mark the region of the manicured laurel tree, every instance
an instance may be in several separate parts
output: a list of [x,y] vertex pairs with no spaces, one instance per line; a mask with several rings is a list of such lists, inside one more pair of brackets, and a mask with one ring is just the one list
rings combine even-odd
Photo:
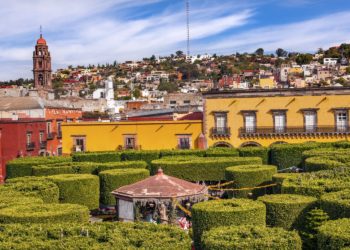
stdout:
[[92,152],[76,153],[72,155],[72,158],[73,162],[116,162],[121,161],[121,152],[117,151],[109,151],[105,152]]
[[46,203],[58,203],[59,197],[59,190],[58,186],[54,183],[48,180],[38,177],[34,177],[28,176],[30,177],[23,177],[11,179],[7,180],[4,186],[5,187],[19,192],[25,196],[32,196],[37,197],[41,199]]
[[341,190],[343,191],[329,193],[322,195],[320,200],[321,208],[329,215],[331,219],[348,218],[350,218],[350,189],[346,189],[348,190]]
[[202,247],[203,250],[224,250],[241,249],[278,250],[284,249],[285,250],[302,250],[302,243],[297,231],[287,231],[281,228],[272,228],[261,226],[226,226],[212,229],[203,234]]
[[192,155],[200,157],[204,157],[206,153],[206,151],[204,150],[161,150],[159,156],[160,158],[164,157],[175,156],[190,156]]
[[62,203],[67,203],[78,204],[82,205],[87,206],[90,210],[99,208],[99,180],[98,176],[86,174],[74,175],[57,175],[45,177],[49,180],[55,183],[59,188],[59,201]]
[[252,225],[265,226],[266,210],[265,206],[262,202],[245,199],[230,199],[228,200],[212,200],[195,204],[192,208],[193,235],[196,248],[200,248],[201,239],[203,232],[219,226],[242,225]]
[[27,225],[19,224],[5,224],[1,225],[0,235],[1,249],[7,250],[14,249],[109,249],[191,249],[191,242],[189,237],[184,231],[177,227],[165,225],[156,225],[149,223],[111,223],[106,222],[102,223],[62,223],[40,224],[31,224]]
[[31,176],[32,174],[32,167],[34,166],[41,165],[46,164],[44,165],[50,164],[66,162],[71,162],[73,158],[69,157],[65,157],[57,156],[55,157],[30,157],[18,158],[8,162],[6,164],[7,179],[12,178],[27,176]]
[[313,197],[291,194],[275,194],[273,195],[269,195],[263,196],[258,198],[258,200],[263,202],[266,207],[266,221],[267,225],[274,227],[281,227],[288,230],[293,229],[300,229],[302,226],[307,212],[311,210],[316,205],[317,199]]
[[0,209],[16,205],[37,204],[43,204],[43,200],[37,197],[33,196],[25,196],[20,192],[10,189],[2,185],[0,188]]
[[190,181],[218,181],[225,180],[225,169],[231,166],[253,164],[262,164],[261,158],[255,157],[206,157],[202,158],[186,157],[180,158],[164,158],[157,160],[152,161],[152,173],[156,173],[159,168],[162,168],[165,174],[172,176]]
[[240,147],[242,148],[238,148],[239,154],[239,156],[244,157],[259,157],[262,159],[263,163],[264,164],[268,164],[269,160],[270,149],[266,147]]
[[331,170],[314,172],[300,174],[297,178],[289,178],[284,180],[282,184],[282,193],[300,194],[302,195],[313,196],[318,198],[325,193],[339,191],[350,188],[350,168],[340,168]]
[[147,163],[144,161],[124,161],[126,162],[121,162],[109,163],[99,164],[97,168],[96,172],[99,173],[103,171],[115,169],[131,169],[129,168],[136,169],[146,169],[147,167]]
[[274,175],[273,175],[272,179],[273,183],[275,183],[278,185],[274,187],[274,193],[281,193],[281,189],[283,181],[287,178],[296,178],[301,174],[297,173],[278,173]]
[[222,148],[219,147],[215,148],[209,148],[206,152],[206,157],[235,157],[239,156],[239,153],[237,149],[231,148]]
[[[229,181],[234,181],[233,185],[232,185],[235,189],[255,187],[260,186],[267,185],[272,183],[272,176],[277,173],[277,167],[270,165],[243,165],[239,166],[235,166],[226,168],[225,173],[225,179]],[[262,189],[233,191],[234,197],[243,198],[248,197],[248,193],[253,193],[253,197],[257,197],[261,195],[265,194],[266,190],[265,188],[260,188]]]
[[340,219],[328,221],[318,228],[317,243],[318,249],[323,250],[330,250],[343,249],[350,246],[350,219]]
[[115,197],[110,193],[114,190],[120,187],[134,183],[149,177],[150,173],[147,169],[114,169],[110,170],[103,171],[99,173],[100,183],[100,200],[102,204],[111,206],[116,204]]
[[153,150],[144,150],[140,151],[134,150],[125,150],[127,151],[123,151],[121,156],[123,161],[145,161],[149,164],[152,160],[159,159],[159,151]]
[[73,204],[28,204],[24,205],[18,205],[0,209],[0,223],[48,223],[71,222],[87,222],[89,218],[89,211],[87,207],[79,205]]
[[344,165],[345,164],[338,161],[329,159],[325,157],[312,157],[305,159],[304,168],[304,170],[307,172],[311,172],[325,170],[330,170],[336,168],[343,167]]

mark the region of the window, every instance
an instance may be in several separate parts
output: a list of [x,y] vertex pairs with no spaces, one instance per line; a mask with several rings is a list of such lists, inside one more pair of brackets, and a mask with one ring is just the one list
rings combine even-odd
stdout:
[[314,132],[316,131],[317,123],[316,112],[314,111],[308,111],[304,112],[304,121],[305,131],[308,132]]
[[191,147],[191,135],[179,135],[178,138],[178,148],[181,149],[190,149]]
[[67,123],[73,122],[73,119],[71,118],[67,118],[66,122],[67,120]]
[[50,134],[51,134],[51,122],[47,122],[47,133]]
[[284,133],[286,129],[286,116],[285,112],[274,112],[274,129],[276,133]]
[[84,152],[86,149],[86,138],[84,137],[74,137],[73,140],[73,148],[74,146],[73,150],[76,152]]
[[29,145],[32,143],[32,133],[31,132],[27,132],[26,137],[26,144]]
[[57,154],[58,156],[62,156],[62,147],[58,147],[60,148],[57,148]]
[[175,108],[177,102],[175,101],[170,101],[170,106],[171,108]]
[[335,115],[336,115],[336,131],[338,132],[347,131],[348,127],[348,111],[346,110],[341,110],[337,111]]
[[61,122],[57,122],[57,137],[60,137],[58,138],[62,137]]
[[255,133],[256,129],[256,114],[252,112],[248,113],[244,113],[245,131],[247,133]]
[[184,100],[184,105],[190,105],[190,100]]
[[219,133],[225,133],[227,128],[227,113],[216,113],[215,116],[215,123],[216,127],[215,128],[218,134]]
[[136,149],[136,136],[134,135],[125,135],[124,138],[124,148],[127,149]]
[[100,92],[100,98],[105,98],[104,92]]
[[44,132],[41,131],[39,134],[39,141],[41,144],[44,140]]

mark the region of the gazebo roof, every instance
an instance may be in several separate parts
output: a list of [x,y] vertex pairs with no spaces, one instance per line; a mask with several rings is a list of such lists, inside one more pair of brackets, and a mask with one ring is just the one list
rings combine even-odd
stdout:
[[152,200],[157,199],[190,198],[194,198],[199,196],[203,197],[208,191],[207,186],[195,184],[181,179],[166,175],[163,173],[162,169],[159,169],[157,174],[148,178],[133,184],[121,187],[113,191],[112,194],[121,199],[133,200],[146,199]]

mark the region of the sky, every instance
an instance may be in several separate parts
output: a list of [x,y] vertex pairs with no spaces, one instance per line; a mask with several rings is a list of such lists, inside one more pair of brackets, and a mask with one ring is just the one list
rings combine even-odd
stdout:
[[[186,20],[184,0],[43,0],[0,0],[0,81],[21,78],[32,78],[32,55],[36,41],[40,35],[40,24],[43,28],[43,35],[48,44],[52,59],[53,70],[73,65],[103,64],[109,62],[141,59],[145,57],[170,55],[178,50],[186,51]],[[190,33],[191,39],[190,50],[193,55],[208,53],[213,54],[232,54],[238,52],[253,52],[260,47],[270,53],[279,48],[295,52],[314,52],[319,48],[326,48],[343,43],[350,43],[350,0],[190,0]]]

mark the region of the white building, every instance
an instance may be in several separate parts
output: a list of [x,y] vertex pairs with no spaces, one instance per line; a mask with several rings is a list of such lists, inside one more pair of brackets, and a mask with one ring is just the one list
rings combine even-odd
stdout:
[[324,58],[323,60],[323,64],[327,66],[335,66],[337,64],[338,60],[337,58]]

